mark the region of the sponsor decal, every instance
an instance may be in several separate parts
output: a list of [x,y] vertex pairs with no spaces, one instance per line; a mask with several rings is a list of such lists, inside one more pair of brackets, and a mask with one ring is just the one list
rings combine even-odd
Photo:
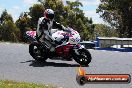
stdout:
[[121,84],[126,83],[130,83],[131,81],[131,76],[128,74],[86,74],[85,70],[81,67],[78,68],[78,73],[76,77],[76,80],[79,85],[83,85],[87,83],[115,83],[113,84],[118,83],[120,84],[121,82]]

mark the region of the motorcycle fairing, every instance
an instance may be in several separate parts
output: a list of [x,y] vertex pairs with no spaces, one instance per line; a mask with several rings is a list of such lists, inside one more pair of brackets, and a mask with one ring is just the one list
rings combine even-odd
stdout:
[[69,55],[70,51],[70,50],[73,46],[74,45],[66,44],[68,45],[63,45],[59,47],[58,46],[55,50],[57,55],[67,57]]

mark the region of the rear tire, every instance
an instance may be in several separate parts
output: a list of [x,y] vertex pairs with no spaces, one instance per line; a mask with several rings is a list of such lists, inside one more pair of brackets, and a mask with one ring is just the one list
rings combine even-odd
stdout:
[[47,58],[46,53],[44,56],[44,52],[43,54],[41,49],[40,51],[40,47],[41,45],[37,42],[32,42],[29,46],[29,52],[30,54],[33,58],[34,59],[38,61],[46,61],[48,57]]
[[88,65],[91,61],[92,58],[90,52],[86,49],[79,49],[78,51],[79,55],[78,55],[74,52],[73,56],[74,60],[82,66],[88,66]]

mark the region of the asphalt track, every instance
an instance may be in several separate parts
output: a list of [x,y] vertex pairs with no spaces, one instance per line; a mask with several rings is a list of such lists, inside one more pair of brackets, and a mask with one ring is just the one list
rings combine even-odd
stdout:
[[[74,61],[70,61],[52,60],[47,60],[47,62],[46,63],[40,62],[35,62],[29,54],[28,51],[28,44],[24,44],[6,43],[0,43],[0,80],[6,79],[11,80],[22,81],[26,82],[43,83],[48,85],[51,84],[60,88],[132,88],[132,83],[126,84],[86,84],[83,86],[79,86],[76,81],[77,68],[80,66]],[[89,50],[92,55],[92,61],[89,65],[89,67],[84,67],[84,68],[88,74],[128,74],[132,75],[132,53],[122,52],[102,51],[93,50]]]

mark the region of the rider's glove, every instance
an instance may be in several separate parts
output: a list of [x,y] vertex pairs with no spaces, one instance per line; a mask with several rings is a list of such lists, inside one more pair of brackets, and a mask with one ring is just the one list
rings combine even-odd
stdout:
[[70,29],[65,27],[64,30],[65,32],[70,33],[71,33],[71,30]]
[[66,27],[65,28],[62,24],[61,26],[63,31],[65,31]]

